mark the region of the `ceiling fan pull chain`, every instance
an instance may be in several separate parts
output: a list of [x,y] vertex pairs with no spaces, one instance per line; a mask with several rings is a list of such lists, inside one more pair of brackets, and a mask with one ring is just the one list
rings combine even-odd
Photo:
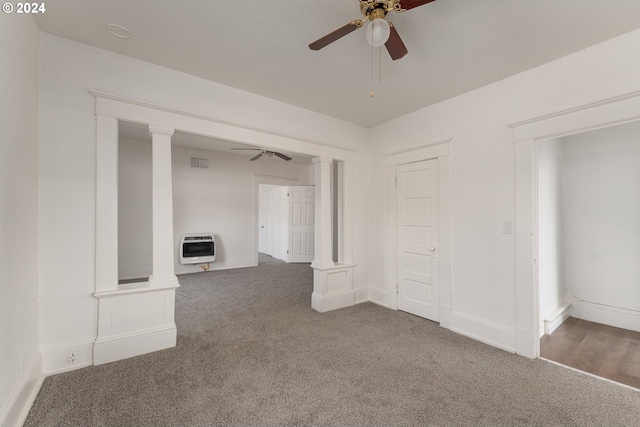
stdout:
[[[371,63],[370,82],[370,88],[371,86],[370,94],[371,99],[374,95],[373,88],[373,80],[374,72],[373,68],[374,60],[374,47],[375,46],[371,45]],[[373,29],[370,30],[373,32]]]
[[382,46],[380,46],[379,49],[379,84],[381,84],[381,78],[382,66],[381,62],[382,52]]

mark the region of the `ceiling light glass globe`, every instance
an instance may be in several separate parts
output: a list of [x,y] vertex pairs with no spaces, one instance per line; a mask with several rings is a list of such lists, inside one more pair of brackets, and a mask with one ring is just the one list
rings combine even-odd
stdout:
[[369,23],[366,29],[366,38],[369,44],[375,47],[379,47],[386,43],[389,38],[390,34],[390,27],[388,23],[385,19],[381,18],[377,18],[369,22]]

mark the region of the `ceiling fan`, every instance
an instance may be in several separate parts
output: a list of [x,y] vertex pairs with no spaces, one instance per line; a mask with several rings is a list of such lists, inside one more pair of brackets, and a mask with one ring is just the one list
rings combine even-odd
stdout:
[[265,156],[265,158],[271,158],[274,156],[278,157],[286,161],[290,161],[292,158],[288,156],[281,153],[267,150],[265,150],[258,148],[231,148],[231,150],[257,150],[261,152],[249,160],[254,161],[258,159],[263,156]]
[[384,44],[390,55],[393,60],[399,59],[408,53],[407,49],[394,26],[391,22],[386,21],[385,17],[389,11],[403,12],[436,0],[359,0],[361,12],[366,18],[359,20],[354,20],[342,27],[309,44],[310,49],[314,50],[318,50],[332,43],[362,26],[365,22],[370,21],[367,27],[366,37],[369,44],[375,47],[381,46]]

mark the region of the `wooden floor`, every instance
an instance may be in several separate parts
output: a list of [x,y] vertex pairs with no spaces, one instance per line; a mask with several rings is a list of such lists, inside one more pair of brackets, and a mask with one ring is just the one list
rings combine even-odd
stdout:
[[545,335],[541,338],[540,345],[541,357],[596,375],[640,389],[640,332],[627,330],[573,318],[569,318],[550,335]]

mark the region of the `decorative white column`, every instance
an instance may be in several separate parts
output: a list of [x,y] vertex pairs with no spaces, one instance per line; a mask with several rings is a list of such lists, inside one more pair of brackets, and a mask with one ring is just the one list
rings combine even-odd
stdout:
[[[153,219],[153,261],[153,276],[147,281],[118,285],[118,163],[118,120],[113,117],[97,114],[97,161],[96,244],[96,291],[94,295],[98,300],[98,326],[97,335],[93,348],[93,363],[98,365],[176,346],[177,332],[174,318],[175,306],[175,290],[179,285],[174,272],[174,251],[173,238],[171,160],[171,136],[175,130],[156,126],[150,126],[153,143]],[[97,108],[102,105],[102,100],[98,97]]]
[[312,159],[314,165],[315,179],[315,217],[316,225],[315,229],[314,246],[315,258],[311,265],[314,268],[325,268],[334,266],[332,254],[332,222],[331,199],[331,167],[332,159],[325,157],[319,157]]
[[339,232],[338,230],[339,241],[338,262],[341,264],[351,264],[353,260],[353,197],[352,188],[353,184],[352,165],[352,161],[340,161],[337,166],[338,166],[339,210]]
[[[331,168],[332,158],[319,157],[312,160],[315,168],[315,185],[316,189],[315,210],[316,219],[315,236],[315,258],[311,265],[314,269],[314,289],[311,302],[312,308],[320,312],[324,312],[354,305],[355,301],[353,286],[353,265],[337,264],[333,263],[331,192]],[[344,238],[344,233],[339,233],[340,238]],[[338,216],[343,216],[341,211]],[[339,206],[340,210],[345,206]]]
[[171,153],[171,138],[175,129],[153,125],[149,125],[149,132],[152,137],[152,215],[153,252],[152,274],[149,280],[150,287],[173,285],[178,283],[174,270],[174,258],[173,219],[172,176]]

